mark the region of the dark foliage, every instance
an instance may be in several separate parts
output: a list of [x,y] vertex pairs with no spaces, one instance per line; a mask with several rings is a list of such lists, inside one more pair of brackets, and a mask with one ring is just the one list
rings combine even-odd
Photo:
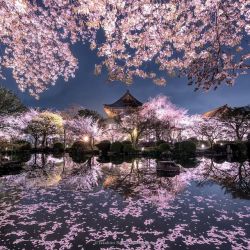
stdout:
[[74,142],[71,148],[71,152],[79,154],[83,154],[91,150],[90,146],[85,143],[86,142],[81,141],[77,141],[75,142]]
[[1,86],[0,87],[0,115],[13,114],[23,112],[27,110],[27,109],[22,103],[20,99],[12,92]]
[[122,142],[123,148],[124,149],[122,149],[124,154],[131,154],[135,152],[135,150],[134,149],[131,141],[124,141]]
[[32,148],[31,143],[23,140],[19,140],[15,141],[12,145],[9,146],[13,148],[13,150],[18,151],[30,151]]
[[103,154],[108,154],[106,153],[110,151],[111,143],[111,142],[107,140],[104,140],[99,143],[95,145],[102,153]]
[[114,142],[111,144],[110,151],[113,153],[118,154],[122,153],[123,147],[122,143],[118,141]]
[[60,142],[57,142],[53,144],[53,151],[59,152],[63,152],[64,150],[64,144]]
[[180,157],[194,157],[196,152],[196,146],[194,142],[190,141],[181,141],[183,142],[179,142],[175,143],[174,147],[174,151],[173,152],[175,156]]
[[240,157],[239,158],[246,156],[248,151],[247,144],[248,143],[242,142],[238,142],[236,143],[230,144],[231,149],[232,149],[233,154],[236,158]]
[[157,148],[158,148],[159,151],[163,153],[163,152],[167,152],[170,151],[170,145],[168,143],[164,142],[164,143],[159,144]]

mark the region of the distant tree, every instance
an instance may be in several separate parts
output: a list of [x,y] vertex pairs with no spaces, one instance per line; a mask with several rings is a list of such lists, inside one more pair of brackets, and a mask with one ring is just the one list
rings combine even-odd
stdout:
[[183,120],[187,112],[185,109],[179,108],[172,103],[167,96],[159,95],[151,99],[143,105],[141,111],[141,115],[147,119],[148,129],[154,133],[157,141],[164,139],[172,143],[174,139],[174,133],[180,126],[179,124],[181,120]]
[[94,143],[94,140],[99,138],[100,135],[102,130],[99,125],[97,121],[93,120],[93,118],[89,117],[84,117],[78,116],[74,118],[66,120],[65,123],[66,137],[71,139],[72,141],[73,137],[75,140],[76,138],[84,140],[89,143],[90,143],[92,147]]
[[229,140],[230,138],[230,133],[228,130],[221,121],[217,118],[206,118],[200,117],[200,119],[196,119],[196,121],[191,125],[193,130],[196,135],[197,138],[203,140],[207,140],[210,144],[210,145],[212,149],[217,140]]
[[39,115],[39,119],[41,120],[42,130],[42,147],[44,147],[47,142],[47,140],[48,136],[61,135],[63,132],[63,120],[61,116],[55,113],[49,112],[50,111],[46,111],[40,114]]
[[42,133],[42,127],[41,123],[39,119],[36,118],[30,121],[30,122],[25,129],[24,132],[32,136],[34,140],[34,148],[37,149],[38,143],[38,141]]
[[84,108],[82,106],[75,104],[72,105],[66,108],[60,112],[61,116],[66,120],[76,118],[79,114],[79,110],[83,110]]
[[96,122],[101,123],[103,122],[103,118],[97,111],[88,109],[81,109],[78,111],[78,115],[81,117],[87,118],[91,118],[92,120]]
[[249,106],[231,108],[226,112],[221,115],[221,119],[225,125],[226,126],[234,133],[236,139],[240,141],[247,137],[250,132],[250,105],[247,105]]
[[7,140],[21,140],[25,139],[25,135],[24,130],[32,119],[36,116],[38,115],[38,111],[32,109],[20,114],[9,115],[11,114],[5,115],[0,115],[0,137],[1,137]]
[[134,147],[137,145],[139,140],[146,131],[148,127],[148,121],[146,117],[142,115],[141,110],[141,108],[137,108],[137,109],[126,110],[126,114],[122,115],[117,121],[118,124],[120,128],[120,132],[124,133],[124,134],[129,136],[132,143]]
[[49,112],[50,111],[46,111],[39,114],[30,121],[27,126],[25,130],[25,132],[31,135],[34,139],[35,143],[35,147],[36,147],[39,139],[41,139],[41,145],[43,149],[47,143],[47,140],[49,136],[61,135],[63,132],[63,120],[61,116],[55,113]]
[[23,112],[27,110],[27,108],[23,105],[21,101],[14,93],[7,89],[2,86],[0,86],[0,114],[2,115],[7,114],[11,114]]

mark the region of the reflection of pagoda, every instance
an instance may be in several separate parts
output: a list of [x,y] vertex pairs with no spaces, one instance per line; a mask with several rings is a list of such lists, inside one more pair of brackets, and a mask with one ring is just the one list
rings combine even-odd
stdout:
[[128,90],[120,99],[115,102],[111,104],[104,104],[104,110],[107,115],[109,118],[113,118],[118,115],[129,109],[137,108],[138,107],[142,106],[142,103],[139,101],[133,96],[131,94]]

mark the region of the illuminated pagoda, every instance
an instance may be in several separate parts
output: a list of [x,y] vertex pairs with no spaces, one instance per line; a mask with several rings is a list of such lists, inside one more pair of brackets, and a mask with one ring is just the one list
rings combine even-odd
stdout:
[[137,108],[143,105],[142,104],[140,101],[138,101],[127,89],[127,92],[119,99],[115,102],[111,104],[104,104],[104,110],[107,115],[109,118],[113,118],[127,110]]

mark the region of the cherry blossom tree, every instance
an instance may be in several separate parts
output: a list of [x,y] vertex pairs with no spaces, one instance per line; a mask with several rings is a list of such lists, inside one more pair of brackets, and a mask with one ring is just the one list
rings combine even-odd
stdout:
[[187,110],[177,107],[170,101],[168,97],[161,95],[151,99],[143,105],[141,112],[141,116],[145,117],[147,119],[148,125],[149,130],[154,130],[156,140],[162,140],[166,139],[168,141],[173,142],[174,138],[180,129],[180,123],[185,117],[187,113]]
[[[0,42],[4,50],[0,58],[0,67],[12,69],[13,75],[21,91],[28,90],[30,94],[36,97],[51,84],[55,84],[60,76],[67,80],[74,75],[79,63],[70,50],[70,45],[80,41],[89,43],[91,49],[96,51],[102,62],[95,66],[95,73],[99,74],[103,68],[107,68],[109,81],[119,80],[128,84],[132,83],[134,77],[151,78],[157,85],[164,85],[166,81],[163,73],[159,78],[158,70],[162,71],[169,75],[187,76],[190,84],[195,84],[196,88],[202,88],[206,90],[224,83],[232,85],[237,77],[249,70],[249,57],[250,13],[248,0],[198,0],[192,1],[178,0],[162,1],[140,0],[56,0],[31,1],[25,0],[0,0]],[[97,40],[97,33],[102,29],[104,37],[102,41]]]
[[16,119],[16,117],[10,116],[0,116],[0,138],[5,141],[10,141],[14,139],[16,139],[20,136],[19,131],[20,131],[19,128],[14,126]]
[[222,114],[220,118],[227,128],[231,131],[233,137],[234,134],[235,139],[241,141],[247,138],[247,137],[250,132],[250,106],[244,106],[246,107],[241,107],[229,108],[228,111],[223,114]]
[[102,133],[102,130],[99,125],[97,121],[90,117],[83,117],[77,116],[77,117],[65,121],[65,125],[66,133],[67,138],[72,138],[76,139],[77,138],[91,143],[92,147],[94,143],[94,140],[99,140]]
[[189,124],[193,127],[191,129],[193,130],[196,135],[197,138],[201,140],[206,140],[210,143],[211,149],[217,141],[222,140],[230,140],[232,139],[230,131],[227,128],[218,118],[205,118],[197,115],[196,119],[192,120],[195,122],[193,124]]
[[128,136],[132,143],[134,147],[136,147],[140,138],[141,138],[146,131],[148,127],[148,121],[146,117],[142,115],[141,111],[141,107],[138,108],[129,110],[127,110],[123,115],[122,113],[121,117],[117,120],[120,131],[120,133],[122,133],[126,136]]
[[177,107],[165,96],[160,95],[156,97],[151,99],[142,106],[136,109],[132,109],[127,111],[123,113],[118,121],[118,127],[120,127],[120,131],[125,134],[123,135],[128,135],[135,147],[140,139],[145,138],[149,136],[154,138],[157,140],[162,140],[164,139],[168,141],[173,142],[174,138],[178,129],[178,125],[185,116],[187,112],[186,110]]
[[32,136],[34,139],[34,144],[36,149],[38,141],[40,138],[41,140],[41,144],[43,149],[46,145],[47,147],[48,139],[49,138],[62,135],[63,131],[63,121],[62,117],[58,114],[47,111],[45,111],[40,113],[31,120],[28,123],[24,131],[28,134]]
[[39,5],[38,1],[14,0],[0,0],[0,10],[1,14],[0,21],[1,25],[0,40],[1,44],[3,44],[5,49],[1,61],[2,66],[12,69],[13,75],[21,91],[28,89],[30,94],[37,97],[39,93],[47,89],[48,85],[55,83],[59,76],[63,76],[65,80],[74,75],[77,65],[77,61],[72,54],[69,48],[69,44],[62,39],[68,36],[63,32],[59,32],[63,27],[63,15],[66,21],[70,19],[70,12],[67,19],[64,15],[66,10],[62,10],[62,16],[55,13],[52,8],[46,9],[50,1],[42,1],[44,6]]
[[38,114],[38,111],[34,110],[35,109],[31,109],[26,112],[21,114],[15,115],[1,115],[0,118],[0,137],[6,140],[10,141],[20,139],[27,139],[24,130],[29,122]]
[[100,136],[100,139],[103,140],[107,140],[112,142],[116,141],[120,141],[124,140],[127,136],[121,129],[119,124],[115,123],[106,123],[102,128],[102,132]]

